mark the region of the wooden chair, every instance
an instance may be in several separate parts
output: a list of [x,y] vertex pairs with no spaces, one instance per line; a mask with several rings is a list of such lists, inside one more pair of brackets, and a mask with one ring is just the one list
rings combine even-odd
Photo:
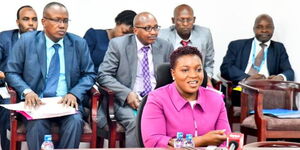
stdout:
[[228,118],[231,129],[232,129],[233,123],[240,123],[241,121],[240,115],[241,111],[241,107],[239,106],[234,106],[233,103],[232,95],[233,89],[233,83],[230,81],[225,79],[219,74],[218,73],[218,77],[221,83],[222,88],[221,90],[225,96],[225,103],[226,105]]
[[[283,108],[286,109],[296,109],[295,101],[295,97],[296,93],[300,92],[300,84],[298,83],[287,81],[256,80],[255,80],[238,83],[243,87],[241,98],[241,120],[244,120],[241,124],[241,132],[245,134],[245,142],[248,134],[249,135],[257,136],[258,141],[266,141],[266,139],[274,138],[278,139],[291,139],[300,138],[300,119],[281,119],[269,116],[264,115],[262,110],[265,109]],[[250,115],[249,113],[250,109],[255,111],[254,115]]]
[[[89,92],[90,100],[90,104],[91,108],[89,108],[89,111],[88,122],[85,122],[84,125],[83,133],[81,136],[81,142],[89,142],[90,144],[90,148],[96,148],[97,143],[97,123],[96,123],[98,107],[98,100],[100,96],[100,93],[94,88],[92,88]],[[21,148],[21,143],[22,141],[26,141],[26,129],[24,124],[17,118],[18,114],[17,112],[13,111],[11,111],[11,117],[10,134],[11,132],[10,141],[10,150],[20,150]],[[57,125],[53,124],[53,126],[51,130],[52,136],[52,140],[54,141],[58,141],[59,139],[59,129]],[[11,88],[8,89],[8,90],[11,97],[11,102],[12,104],[17,102],[17,95],[15,90]]]
[[[119,141],[119,146],[120,148],[124,148],[125,146],[125,129],[122,125],[118,123],[115,117],[114,105],[115,101],[115,93],[111,90],[107,88],[100,86],[99,85],[99,90],[101,94],[101,98],[99,100],[100,105],[102,104],[106,104],[105,108],[107,109],[105,111],[107,120],[107,124],[104,128],[104,131],[99,131],[102,132],[106,132],[104,137],[99,136],[99,143],[98,147],[103,147],[104,139],[108,139],[108,147],[111,148],[116,148],[116,142]],[[102,101],[106,101],[105,103]]]

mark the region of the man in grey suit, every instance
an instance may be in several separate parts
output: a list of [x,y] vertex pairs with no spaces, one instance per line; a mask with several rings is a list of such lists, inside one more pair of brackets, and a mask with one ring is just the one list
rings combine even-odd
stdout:
[[[161,64],[169,61],[169,57],[174,47],[168,42],[157,37],[159,29],[156,19],[153,15],[147,12],[144,12],[137,15],[134,20],[134,34],[127,35],[115,38],[110,41],[108,49],[103,62],[100,66],[97,81],[100,85],[108,88],[112,90],[116,93],[116,104],[115,102],[116,117],[120,124],[124,126],[126,130],[126,147],[136,147],[137,143],[134,130],[135,128],[135,112],[139,105],[141,98],[146,95],[155,88],[156,82],[155,78],[156,72],[156,68]],[[104,127],[105,124],[101,118],[100,127]]]
[[195,18],[193,10],[189,5],[184,4],[177,6],[174,10],[174,16],[172,17],[172,21],[173,25],[168,28],[160,30],[159,37],[160,37],[172,43],[175,49],[181,46],[185,46],[187,45],[195,47],[197,47],[200,51],[203,56],[203,63],[208,76],[211,78],[213,76],[214,58],[214,50],[212,36],[210,30],[207,28],[197,25],[193,24],[195,23],[196,16]]
[[29,150],[40,150],[44,135],[50,133],[51,122],[56,122],[60,127],[60,140],[55,148],[63,149],[68,148],[79,148],[80,138],[83,131],[83,123],[82,116],[83,112],[82,104],[86,98],[87,91],[93,86],[95,77],[94,68],[89,52],[86,41],[79,36],[66,32],[68,27],[69,20],[68,12],[64,4],[53,2],[46,5],[44,9],[42,23],[45,31],[34,31],[23,34],[14,46],[8,60],[6,72],[7,76],[6,78],[9,85],[13,87],[17,92],[21,100],[25,100],[25,106],[32,108],[43,104],[39,98],[46,97],[62,97],[59,103],[68,106],[75,107],[79,112],[73,115],[66,116],[47,119],[29,120],[25,120],[27,133],[26,136]]

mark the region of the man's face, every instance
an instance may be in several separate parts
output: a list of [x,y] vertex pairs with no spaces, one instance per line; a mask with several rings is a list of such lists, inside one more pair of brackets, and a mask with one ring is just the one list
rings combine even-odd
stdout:
[[155,18],[151,17],[152,18],[147,18],[147,19],[143,21],[139,21],[135,26],[134,29],[134,33],[142,44],[147,45],[154,43],[157,37],[159,31],[159,27]]
[[172,19],[173,24],[175,24],[175,28],[176,28],[178,34],[181,35],[190,35],[191,32],[193,28],[193,24],[195,23],[195,17],[193,16],[193,12],[187,9],[179,9],[175,14],[175,15]]
[[49,38],[54,42],[58,42],[59,40],[63,38],[67,31],[69,21],[68,14],[67,10],[63,7],[55,5],[49,8],[48,9],[43,19],[42,18],[42,23],[44,27],[44,31]]
[[253,29],[255,34],[255,36],[259,41],[264,43],[268,41],[272,38],[274,30],[274,26],[272,21],[269,19],[265,18],[261,18],[260,20],[256,22]]
[[28,31],[32,31],[36,30],[38,26],[37,17],[36,13],[35,12],[32,8],[28,8],[26,7],[22,9],[21,9],[19,13],[19,19],[17,20],[16,21],[20,31],[20,33],[23,33]]

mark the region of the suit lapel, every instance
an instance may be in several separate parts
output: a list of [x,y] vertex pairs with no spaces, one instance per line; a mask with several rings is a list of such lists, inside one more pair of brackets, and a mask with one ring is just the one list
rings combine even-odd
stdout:
[[152,44],[152,60],[153,58],[152,62],[153,60],[154,71],[154,75],[156,75],[156,69],[160,63],[159,61],[160,61],[161,56],[158,55],[160,55],[160,51],[159,46],[157,43],[158,42],[156,42]]
[[130,38],[128,42],[129,44],[126,46],[125,51],[125,52],[127,56],[128,64],[130,68],[131,72],[131,87],[133,88],[134,83],[136,78],[137,70],[137,62],[138,58],[137,53],[137,46],[135,38],[135,36],[130,36]]
[[37,57],[38,55],[38,60],[40,65],[39,65],[41,69],[41,70],[44,80],[46,79],[46,73],[47,65],[46,61],[47,63],[46,48],[46,42],[45,42],[46,40],[44,34],[44,32],[40,32],[36,34],[38,34],[38,35],[36,39],[36,50],[38,54]]
[[71,71],[72,65],[76,65],[71,63],[73,63],[73,57],[74,59],[73,55],[76,53],[74,52],[75,48],[74,45],[73,45],[71,40],[69,38],[68,33],[64,38],[64,50],[65,66],[65,75],[68,89],[70,88],[71,84],[71,73],[70,75]]
[[271,75],[271,74],[274,69],[273,70],[271,69],[275,67],[274,66],[278,64],[274,63],[270,63],[273,62],[277,62],[273,60],[275,57],[274,55],[273,44],[271,40],[270,45],[268,49],[267,56],[267,60],[265,60],[267,63],[267,68],[270,75]]
[[242,61],[241,59],[242,63],[240,64],[244,65],[242,67],[244,71],[245,71],[248,64],[248,61],[250,57],[250,53],[251,51],[253,38],[248,40],[247,39],[246,44],[243,50],[245,52],[242,52],[242,58],[241,56]]

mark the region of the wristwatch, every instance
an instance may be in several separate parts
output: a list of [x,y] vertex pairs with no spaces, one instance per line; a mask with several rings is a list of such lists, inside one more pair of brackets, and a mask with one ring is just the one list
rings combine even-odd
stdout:
[[22,94],[23,98],[24,97],[29,93],[33,91],[30,89],[25,89]]

